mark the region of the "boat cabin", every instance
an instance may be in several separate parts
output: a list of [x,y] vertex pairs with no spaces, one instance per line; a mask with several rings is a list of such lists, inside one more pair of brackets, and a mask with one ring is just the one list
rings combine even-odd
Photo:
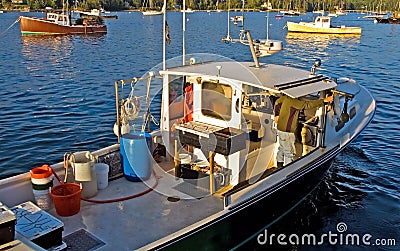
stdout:
[[[234,62],[214,62],[212,63],[203,63],[173,68],[159,72],[163,77],[163,90],[161,122],[162,140],[170,156],[174,156],[175,162],[175,175],[182,178],[198,178],[202,175],[207,176],[213,172],[215,178],[209,183],[204,184],[212,193],[226,187],[232,187],[244,181],[257,180],[267,169],[275,166],[276,131],[274,120],[274,102],[279,95],[288,95],[295,98],[319,99],[331,89],[336,88],[336,83],[323,76],[314,76],[303,70],[298,71],[291,69],[291,76],[284,74],[289,70],[286,66],[268,65],[262,65],[259,69],[251,65]],[[319,107],[306,112],[300,120],[301,125],[296,144],[298,158],[310,152],[315,148],[323,145],[325,123],[323,118],[325,113],[324,107]]]
[[60,25],[70,25],[69,19],[68,15],[60,12],[61,13],[51,12],[46,12],[46,20],[49,21],[53,22]]
[[314,26],[320,28],[330,28],[331,26],[331,17],[327,16],[317,16],[314,22]]
[[78,25],[83,25],[87,26],[96,25],[103,25],[104,23],[102,19],[101,19],[99,15],[85,14],[81,14],[79,18],[74,18],[67,12],[59,10],[55,11],[50,8],[46,8],[46,16],[45,20],[56,23],[56,24],[65,26]]

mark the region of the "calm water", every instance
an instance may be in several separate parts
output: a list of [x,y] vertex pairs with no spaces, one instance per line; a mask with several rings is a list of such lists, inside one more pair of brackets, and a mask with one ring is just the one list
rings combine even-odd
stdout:
[[[85,150],[92,151],[117,142],[111,128],[115,121],[115,107],[114,84],[116,80],[142,76],[150,68],[161,62],[162,27],[161,16],[144,17],[139,13],[118,13],[119,20],[107,20],[109,34],[101,36],[20,37],[19,24],[12,25],[21,13],[0,13],[0,108],[0,176],[5,177],[24,172],[42,164],[62,161],[63,153]],[[400,25],[376,24],[355,13],[333,19],[336,25],[359,26],[363,28],[362,36],[289,35],[284,27],[287,20],[312,20],[310,14],[306,16],[278,19],[270,18],[269,38],[283,40],[285,50],[273,56],[262,58],[261,62],[284,64],[309,69],[316,57],[323,61],[321,72],[353,78],[370,90],[376,99],[378,108],[375,118],[361,136],[337,158],[325,179],[310,198],[281,220],[269,233],[322,235],[330,232],[337,232],[336,227],[341,222],[347,224],[347,234],[372,234],[371,242],[376,239],[396,239],[396,247],[373,246],[373,250],[399,250],[400,246],[400,152],[398,148],[400,137],[400,107],[399,102],[400,72],[398,65],[400,54],[399,45]],[[216,53],[237,60],[252,60],[248,47],[238,44],[225,44],[220,41],[227,33],[227,13],[198,13],[187,14],[186,41],[186,53]],[[169,13],[168,20],[172,42],[168,47],[168,59],[181,54],[181,34],[182,18],[180,13]],[[246,13],[245,26],[252,31],[252,38],[266,38],[266,22],[265,13]],[[248,250],[264,250],[269,246],[256,244],[257,233],[239,249]],[[330,245],[325,242],[324,250],[357,250],[362,248],[352,245]],[[320,246],[287,245],[280,248],[292,250],[318,250]],[[231,26],[231,36],[237,37],[240,28]],[[22,13],[26,15],[39,16],[44,13]]]

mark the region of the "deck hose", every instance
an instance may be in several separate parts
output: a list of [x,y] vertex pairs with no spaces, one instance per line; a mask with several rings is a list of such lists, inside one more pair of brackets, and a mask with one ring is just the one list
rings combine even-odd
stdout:
[[[81,198],[81,200],[93,203],[100,203],[98,204],[105,203],[110,203],[123,201],[139,197],[148,193],[154,190],[157,186],[159,182],[159,178],[155,173],[153,170],[153,174],[156,180],[155,184],[151,187],[139,193],[138,193],[124,197],[117,198],[113,199],[101,200],[97,200]],[[60,184],[64,184],[64,182],[57,174],[52,168],[50,165],[50,167],[51,169],[56,178],[60,183]]]

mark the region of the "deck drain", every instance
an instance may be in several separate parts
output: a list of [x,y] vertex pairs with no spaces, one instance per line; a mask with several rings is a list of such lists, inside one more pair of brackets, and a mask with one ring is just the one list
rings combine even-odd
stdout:
[[177,202],[181,199],[179,197],[175,196],[170,196],[172,197],[168,197],[167,200],[171,202]]
[[92,251],[97,249],[104,245],[105,245],[105,243],[94,236],[90,233],[88,232],[84,229],[80,229],[80,230],[74,232],[64,237],[63,240],[67,245],[67,250],[70,251]]

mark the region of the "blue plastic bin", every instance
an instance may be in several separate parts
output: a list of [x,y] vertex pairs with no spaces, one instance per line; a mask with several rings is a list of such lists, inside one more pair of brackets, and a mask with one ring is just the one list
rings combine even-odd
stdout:
[[120,151],[124,176],[127,180],[136,182],[146,180],[150,177],[152,168],[151,143],[151,136],[149,133],[138,132],[134,133],[130,133],[122,135],[120,142]]

